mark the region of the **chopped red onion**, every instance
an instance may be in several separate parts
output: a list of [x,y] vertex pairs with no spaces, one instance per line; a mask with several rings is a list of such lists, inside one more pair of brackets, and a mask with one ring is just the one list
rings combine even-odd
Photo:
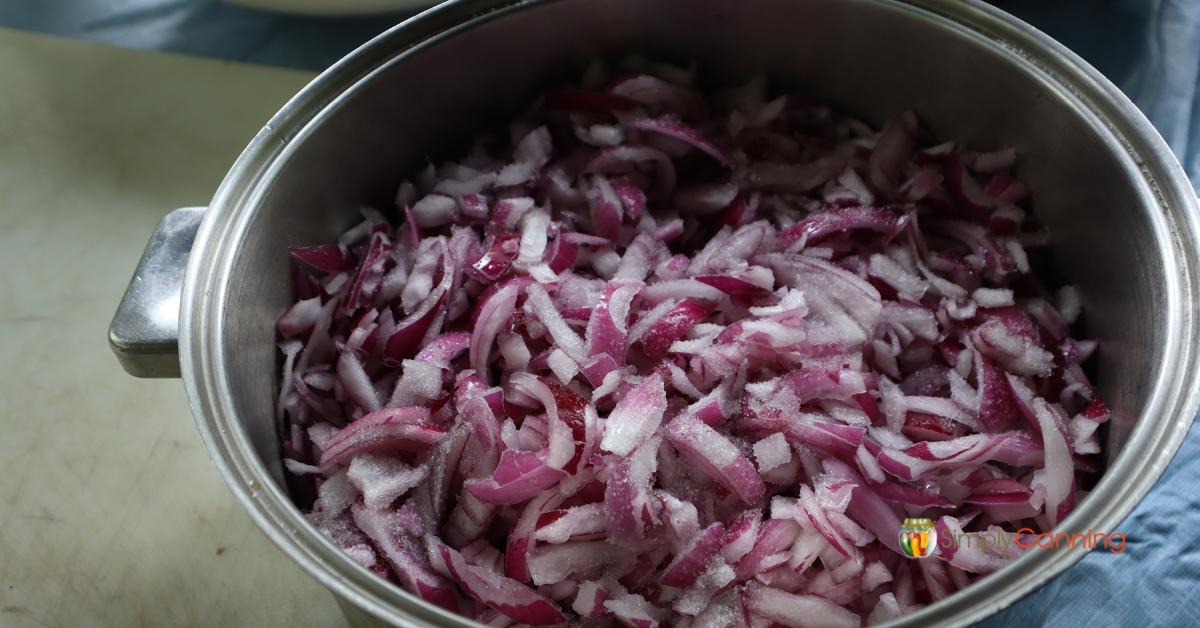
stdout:
[[488,568],[469,564],[463,556],[447,546],[441,544],[435,539],[426,541],[432,550],[439,553],[450,575],[462,588],[465,592],[479,602],[505,615],[515,621],[536,625],[556,624],[565,621],[566,617],[557,604],[547,599],[529,587]]
[[1101,427],[1111,416],[1084,368],[1098,344],[1071,336],[1083,300],[1070,285],[1051,292],[1029,274],[1046,236],[1026,224],[1028,188],[1011,175],[1019,157],[1012,148],[976,153],[954,142],[928,146],[916,115],[904,112],[877,132],[862,122],[785,95],[770,100],[763,79],[706,98],[694,86],[694,71],[640,60],[627,62],[616,80],[595,64],[581,85],[551,92],[510,128],[508,146],[483,136],[463,159],[430,166],[399,188],[394,223],[374,209],[334,243],[290,248],[297,301],[277,319],[283,368],[277,405],[286,467],[316,528],[362,566],[425,599],[487,625],[613,623],[634,626],[858,625],[896,619],[963,588],[1016,558],[1015,544],[961,543],[930,560],[908,562],[899,555],[898,528],[904,516],[935,518],[940,534],[973,537],[1053,528],[1071,511],[1101,452]]
[[664,413],[667,409],[667,399],[663,380],[660,373],[656,371],[639,383],[628,390],[610,413],[605,425],[605,433],[600,447],[619,456],[626,456],[651,437],[660,424]]

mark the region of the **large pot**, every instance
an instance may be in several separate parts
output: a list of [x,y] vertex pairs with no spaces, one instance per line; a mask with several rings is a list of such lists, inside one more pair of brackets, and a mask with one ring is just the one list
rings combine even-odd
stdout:
[[[452,154],[471,132],[516,113],[539,85],[574,71],[595,56],[638,50],[671,58],[695,58],[707,73],[729,81],[764,72],[785,85],[877,122],[910,107],[939,135],[981,146],[1015,145],[1021,154],[1019,173],[1033,190],[1037,214],[1054,236],[1058,269],[1081,290],[1086,307],[1086,334],[1101,341],[1096,379],[1115,416],[1107,435],[1108,472],[1061,527],[1070,530],[1114,530],[1154,483],[1178,447],[1197,411],[1197,303],[1200,241],[1195,197],[1184,173],[1152,126],[1112,84],[1068,50],[1027,25],[981,2],[954,0],[461,0],[435,8],[377,37],[324,73],[283,108],[246,148],[206,209],[172,214],[151,246],[112,328],[113,346],[132,373],[145,376],[182,376],[202,436],[220,473],[257,524],[282,550],[335,593],[355,619],[405,625],[470,625],[372,576],[307,525],[284,488],[273,408],[279,371],[273,320],[291,301],[287,246],[330,241],[356,219],[359,204],[388,205],[402,175],[422,165],[428,155]],[[1081,558],[1084,549],[1032,552],[971,588],[904,618],[902,625],[961,624],[980,619],[1016,601]],[[180,295],[181,265],[194,236]]]

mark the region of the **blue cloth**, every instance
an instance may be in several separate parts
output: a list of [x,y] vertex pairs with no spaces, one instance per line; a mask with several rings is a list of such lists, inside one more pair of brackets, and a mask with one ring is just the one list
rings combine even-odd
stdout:
[[[1009,609],[981,623],[985,626],[1200,626],[1200,492],[1193,489],[1200,480],[1200,427],[1193,427],[1184,446],[1158,484],[1118,530],[1127,534],[1126,551],[1118,555],[1100,549],[1087,555],[1077,566]],[[142,48],[165,50],[320,71],[360,43],[403,19],[406,15],[345,19],[293,17],[239,8],[212,0],[0,0],[0,25]],[[1196,183],[1200,183],[1200,103],[1196,98],[1200,72],[1200,0],[995,0],[995,4],[1035,25],[1077,52],[1120,86],[1157,126]]]

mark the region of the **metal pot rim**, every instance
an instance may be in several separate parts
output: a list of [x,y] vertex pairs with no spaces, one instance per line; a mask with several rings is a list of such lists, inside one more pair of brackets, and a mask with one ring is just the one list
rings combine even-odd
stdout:
[[[361,82],[418,49],[459,31],[525,8],[564,0],[456,0],[431,9],[375,37],[319,76],[287,103],[253,139],[222,182],[197,237],[188,264],[180,308],[180,359],[182,376],[200,433],[221,475],[255,522],[277,546],[336,595],[377,618],[396,625],[476,625],[469,620],[433,606],[381,580],[351,560],[308,525],[263,464],[238,423],[224,366],[228,358],[221,349],[221,323],[234,244],[291,148]],[[1171,151],[1140,111],[1098,71],[1040,31],[978,0],[872,0],[877,3],[939,20],[1000,51],[1042,78],[1052,88],[1067,95],[1079,113],[1139,176],[1140,192],[1147,206],[1161,209],[1150,217],[1166,273],[1165,305],[1169,313],[1164,367],[1129,441],[1091,495],[1062,524],[1063,529],[1112,529],[1125,518],[1160,476],[1184,438],[1200,404],[1196,346],[1200,330],[1195,314],[1200,258],[1200,219],[1191,185]],[[901,619],[894,625],[963,624],[978,621],[1006,607],[1077,562],[1086,550],[1030,552],[985,581]]]

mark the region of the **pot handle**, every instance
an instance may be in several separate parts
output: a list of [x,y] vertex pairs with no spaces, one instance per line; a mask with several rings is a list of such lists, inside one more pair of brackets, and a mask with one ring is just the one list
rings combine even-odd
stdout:
[[153,234],[119,305],[109,328],[109,344],[125,371],[139,378],[177,378],[181,376],[178,352],[180,299],[187,262],[194,240],[207,208],[201,206],[175,209],[160,221]]

